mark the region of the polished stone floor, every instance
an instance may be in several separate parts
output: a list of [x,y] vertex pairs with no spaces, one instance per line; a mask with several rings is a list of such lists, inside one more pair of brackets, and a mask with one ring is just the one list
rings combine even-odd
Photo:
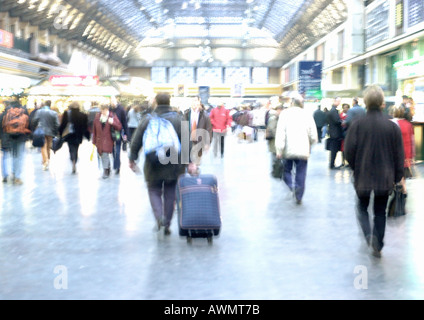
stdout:
[[424,166],[418,165],[417,178],[408,180],[409,197],[407,205],[408,216],[387,221],[385,245],[380,259],[373,257],[366,248],[356,222],[354,208],[355,200],[349,170],[328,171],[328,155],[322,144],[314,145],[309,163],[306,191],[302,205],[295,205],[283,183],[270,177],[270,157],[262,133],[258,143],[238,143],[235,137],[227,136],[225,157],[215,159],[210,152],[205,156],[202,172],[216,174],[219,180],[221,206],[223,225],[221,234],[211,245],[202,239],[195,239],[191,245],[178,236],[176,219],[173,220],[171,237],[153,232],[153,218],[143,178],[128,169],[126,152],[122,156],[123,166],[120,176],[113,175],[109,180],[103,181],[96,160],[90,162],[91,145],[87,142],[81,147],[78,174],[72,175],[66,146],[53,156],[49,171],[42,171],[41,156],[37,150],[28,149],[25,162],[24,185],[0,184],[0,299],[140,299],[169,300],[254,299],[263,300],[288,299],[424,299],[424,201]]

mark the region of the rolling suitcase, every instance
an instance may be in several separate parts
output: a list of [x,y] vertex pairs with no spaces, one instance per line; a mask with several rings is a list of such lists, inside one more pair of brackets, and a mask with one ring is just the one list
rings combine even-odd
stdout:
[[196,175],[184,174],[178,179],[177,188],[177,203],[178,217],[179,235],[187,238],[187,242],[191,243],[192,238],[207,238],[209,243],[212,243],[213,237],[219,235],[221,227],[221,219],[217,180],[214,175],[202,174]]

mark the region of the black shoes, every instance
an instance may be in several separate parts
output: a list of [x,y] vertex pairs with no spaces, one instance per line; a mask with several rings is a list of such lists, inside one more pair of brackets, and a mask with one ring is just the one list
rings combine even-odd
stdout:
[[157,219],[156,222],[156,224],[153,231],[156,232],[160,232],[161,228],[164,227],[164,235],[167,236],[171,235],[170,227],[169,226],[165,226],[162,220],[161,219]]

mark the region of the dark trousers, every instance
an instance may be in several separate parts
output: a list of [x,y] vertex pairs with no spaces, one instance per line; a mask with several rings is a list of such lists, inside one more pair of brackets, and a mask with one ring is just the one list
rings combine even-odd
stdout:
[[122,141],[120,140],[116,141],[115,140],[113,151],[113,169],[116,170],[120,169],[121,165],[120,157],[121,155],[121,149]]
[[70,160],[73,162],[77,163],[78,160],[78,156],[79,144],[68,143],[68,145],[70,156]]
[[128,141],[131,142],[132,137],[137,128],[129,127],[128,130]]
[[327,141],[327,147],[326,147],[330,152],[330,161],[329,166],[330,168],[334,168],[335,166],[335,160],[337,156],[337,154],[341,149],[341,139],[328,138]]
[[301,200],[304,194],[305,188],[305,184],[307,168],[307,160],[295,159],[284,159],[284,170],[283,179],[292,192],[293,190],[297,200]]
[[371,193],[367,193],[363,194],[357,194],[358,199],[357,202],[357,217],[359,224],[369,245],[373,237],[377,243],[377,249],[380,250],[383,248],[384,243],[383,243],[385,231],[386,221],[386,208],[388,200],[388,195],[374,195],[374,201],[373,210],[374,212],[373,227],[371,232],[371,226],[369,218],[368,210],[369,202],[370,204]]
[[317,127],[318,139],[318,143],[321,143],[322,141],[322,131],[323,127]]
[[155,217],[157,221],[161,221],[165,227],[169,227],[171,223],[172,218],[175,207],[176,195],[176,189],[177,181],[168,181],[158,180],[160,181],[148,182],[148,193],[152,209]]

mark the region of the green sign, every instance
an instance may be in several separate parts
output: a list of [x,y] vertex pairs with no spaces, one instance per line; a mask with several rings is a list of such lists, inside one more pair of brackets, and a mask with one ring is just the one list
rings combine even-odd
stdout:
[[393,65],[397,72],[397,78],[400,79],[404,79],[424,75],[424,56],[420,56],[420,57],[397,62]]

